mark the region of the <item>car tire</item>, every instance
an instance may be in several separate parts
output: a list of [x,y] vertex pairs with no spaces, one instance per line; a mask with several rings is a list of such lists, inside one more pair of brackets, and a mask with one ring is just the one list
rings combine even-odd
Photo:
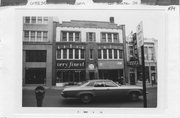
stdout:
[[81,98],[81,102],[86,103],[86,104],[91,102],[92,100],[92,95],[88,94],[83,94],[82,96],[81,94],[80,100]]
[[131,92],[129,95],[129,99],[132,101],[137,101],[139,98],[139,94],[136,92]]

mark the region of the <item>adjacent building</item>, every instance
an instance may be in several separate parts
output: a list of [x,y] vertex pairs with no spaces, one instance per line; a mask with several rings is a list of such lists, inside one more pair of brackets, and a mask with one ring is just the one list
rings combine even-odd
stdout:
[[[148,82],[152,84],[157,84],[157,40],[153,38],[144,38],[144,48],[145,66],[145,77],[147,81]],[[128,78],[129,82],[127,82],[131,84],[135,84],[139,81],[142,81],[142,69],[140,65],[131,65],[127,64],[127,68]],[[126,42],[127,58],[127,63],[133,60],[134,54],[134,46],[133,37],[135,33],[130,33],[132,34],[128,35]],[[140,54],[139,57],[140,59]]]
[[50,86],[52,85],[52,81],[53,73],[52,75],[53,70],[52,66],[53,62],[53,42],[54,36],[53,32],[54,28],[54,22],[53,17],[29,16],[25,16],[27,17],[23,17],[23,64],[23,85],[35,84],[36,86],[37,84]]

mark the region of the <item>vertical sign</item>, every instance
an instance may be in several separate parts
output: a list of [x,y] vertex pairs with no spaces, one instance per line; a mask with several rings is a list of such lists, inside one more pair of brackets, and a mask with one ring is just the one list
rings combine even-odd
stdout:
[[137,34],[136,33],[137,39],[137,44],[138,48],[141,47],[144,43],[143,29],[143,25],[142,20],[137,26],[136,32]]
[[142,56],[141,51],[141,46],[145,45],[144,44],[144,40],[143,29],[143,22],[141,21],[137,26],[136,31],[137,45],[138,50],[139,54],[138,52],[139,56],[139,64],[142,65],[142,59],[141,61]]

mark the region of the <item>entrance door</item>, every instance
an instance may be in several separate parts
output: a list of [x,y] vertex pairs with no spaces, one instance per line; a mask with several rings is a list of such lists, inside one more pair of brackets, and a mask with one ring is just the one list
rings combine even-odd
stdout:
[[95,72],[89,72],[89,76],[90,80],[91,80],[95,79]]
[[131,85],[135,85],[135,73],[130,73],[130,83]]

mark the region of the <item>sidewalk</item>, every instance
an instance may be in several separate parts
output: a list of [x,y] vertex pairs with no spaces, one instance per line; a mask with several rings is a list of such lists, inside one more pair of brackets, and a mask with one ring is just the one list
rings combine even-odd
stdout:
[[[65,87],[62,86],[52,86],[50,87],[44,86],[46,90],[48,89],[61,90]],[[38,86],[23,86],[23,90],[36,90],[34,89]],[[156,88],[157,86],[157,84],[151,85],[153,84],[147,83],[146,84],[146,88]],[[142,88],[142,82],[137,82],[135,86],[141,86]],[[129,87],[129,84],[125,84],[128,85]],[[70,87],[72,86],[67,86]]]

